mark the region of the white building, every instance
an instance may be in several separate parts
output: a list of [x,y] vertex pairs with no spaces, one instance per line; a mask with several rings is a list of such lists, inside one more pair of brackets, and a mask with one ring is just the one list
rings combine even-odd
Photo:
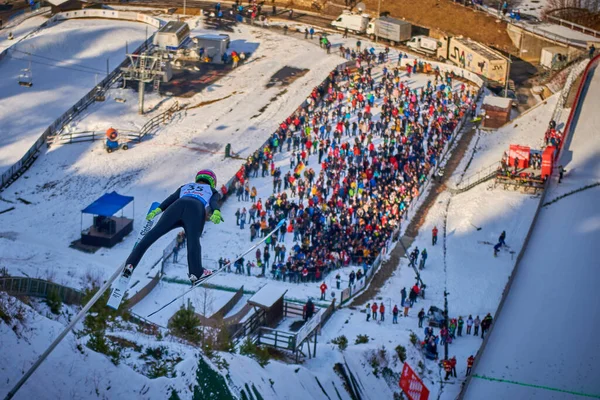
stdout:
[[154,37],[153,44],[163,50],[176,50],[183,46],[189,39],[190,28],[186,22],[170,21],[157,32]]

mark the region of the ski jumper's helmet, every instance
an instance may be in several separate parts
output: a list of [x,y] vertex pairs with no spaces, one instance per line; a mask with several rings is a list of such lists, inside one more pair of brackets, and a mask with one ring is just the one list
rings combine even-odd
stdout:
[[196,175],[195,182],[197,183],[200,181],[204,181],[210,185],[213,189],[215,189],[217,184],[217,179],[216,174],[211,170],[208,169],[204,170],[200,170]]

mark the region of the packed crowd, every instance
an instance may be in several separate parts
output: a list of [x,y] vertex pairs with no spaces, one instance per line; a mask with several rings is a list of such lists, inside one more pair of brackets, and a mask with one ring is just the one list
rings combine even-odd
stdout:
[[[383,66],[381,77],[375,78],[372,66],[385,58],[365,50],[355,55],[356,68],[331,71],[327,84],[314,89],[305,104],[283,122],[266,145],[252,155],[238,172],[234,192],[239,202],[251,202],[247,210],[243,206],[236,214],[236,221],[242,230],[249,223],[250,240],[267,235],[283,217],[288,221],[272,236],[256,261],[264,274],[268,268],[274,278],[296,281],[317,280],[333,269],[352,264],[368,267],[378,255],[416,197],[462,116],[470,111],[476,91],[461,83],[458,91],[451,91],[456,77],[416,61],[405,65],[415,72],[431,71],[431,79],[420,89],[411,89],[398,67]],[[249,182],[260,175],[273,178],[273,194],[259,196],[256,187]],[[287,151],[290,155],[289,171],[284,172],[274,164],[273,155]],[[286,233],[293,235],[294,244],[288,253],[281,250]],[[278,253],[271,259],[271,252]]]

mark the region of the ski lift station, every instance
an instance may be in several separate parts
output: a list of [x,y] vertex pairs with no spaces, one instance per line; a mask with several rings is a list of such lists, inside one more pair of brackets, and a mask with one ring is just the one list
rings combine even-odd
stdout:
[[230,44],[230,37],[226,34],[205,34],[193,38],[192,40],[198,49],[203,49],[203,55],[209,57],[213,63],[223,63],[222,56],[228,51]]
[[190,29],[188,23],[177,21],[170,21],[156,33],[152,43],[162,50],[166,50],[175,51],[184,46],[189,39]]

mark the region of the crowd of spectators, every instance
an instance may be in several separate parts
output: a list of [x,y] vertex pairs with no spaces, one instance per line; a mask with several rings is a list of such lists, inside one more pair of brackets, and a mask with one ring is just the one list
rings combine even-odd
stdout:
[[[451,137],[461,118],[472,110],[477,89],[456,81],[457,77],[423,62],[387,63],[387,53],[382,56],[365,50],[356,54],[353,66],[332,71],[326,83],[314,89],[303,106],[281,123],[266,145],[252,155],[238,172],[233,193],[241,203],[250,202],[236,211],[236,221],[243,230],[248,223],[251,241],[268,234],[283,217],[287,222],[267,241],[265,247],[250,264],[261,268],[262,275],[270,274],[277,279],[296,281],[317,281],[333,269],[350,265],[368,268],[386,245],[387,240],[398,226],[439,160],[445,145]],[[423,87],[412,88],[405,72],[406,68],[415,73],[427,73],[430,78]],[[252,180],[260,176],[273,179],[272,193],[258,192]],[[289,170],[274,166],[274,154],[289,153]],[[293,248],[280,250],[286,235],[293,235]],[[374,65],[379,63],[378,72],[374,73]]]

